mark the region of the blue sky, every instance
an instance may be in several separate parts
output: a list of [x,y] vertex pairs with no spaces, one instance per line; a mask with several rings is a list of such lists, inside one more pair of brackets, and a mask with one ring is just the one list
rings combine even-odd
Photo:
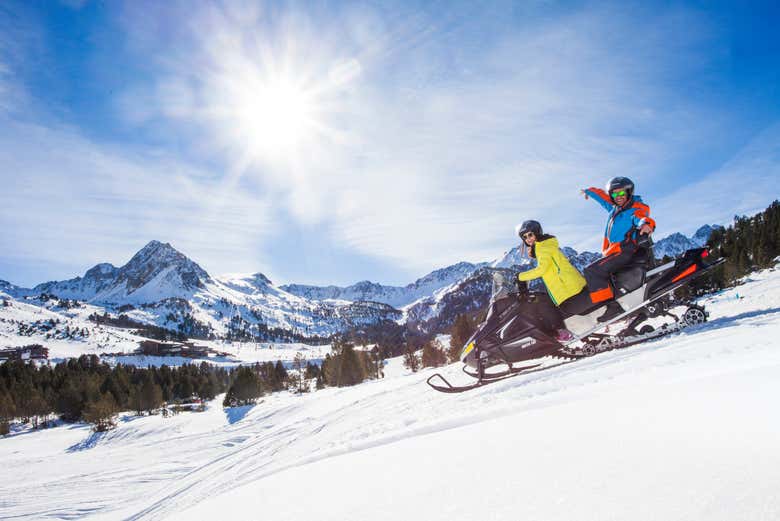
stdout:
[[780,166],[780,9],[775,2],[204,2],[108,2],[69,0],[2,2],[0,10],[0,278],[22,285],[76,276],[100,261],[121,265],[152,238],[170,242],[213,274],[262,271],[277,283],[348,284],[362,279],[405,285],[428,272],[455,262],[492,260],[515,245],[514,224],[531,217],[539,220],[566,245],[597,251],[605,217],[595,205],[580,198],[578,190],[617,175],[631,176],[659,222],[658,235],[694,231],[701,223],[728,223],[733,215],[760,210],[777,197]]

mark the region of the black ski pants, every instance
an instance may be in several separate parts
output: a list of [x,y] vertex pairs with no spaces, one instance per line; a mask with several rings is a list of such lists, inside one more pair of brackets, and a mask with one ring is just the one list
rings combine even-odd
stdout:
[[533,320],[536,326],[548,335],[555,336],[557,330],[565,327],[562,314],[558,307],[554,304],[549,295],[545,292],[530,293],[525,297],[525,301],[523,307],[523,312],[525,316]]
[[590,293],[591,301],[596,304],[610,300],[614,298],[614,291],[611,284],[611,275],[623,268],[631,264],[635,261],[635,257],[639,252],[637,245],[631,241],[622,242],[620,251],[607,256],[593,263],[585,268],[584,273]]

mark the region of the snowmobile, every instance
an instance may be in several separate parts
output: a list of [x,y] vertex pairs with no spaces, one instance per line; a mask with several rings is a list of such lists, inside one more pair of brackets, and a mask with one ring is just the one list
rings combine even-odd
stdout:
[[[711,260],[707,248],[697,248],[686,251],[680,258],[649,270],[641,257],[636,262],[613,275],[612,280],[617,300],[626,311],[608,321],[600,323],[596,320],[607,303],[592,305],[586,288],[578,297],[582,303],[576,314],[564,317],[564,323],[574,338],[565,342],[557,341],[534,312],[534,292],[517,291],[512,281],[517,280],[513,274],[496,271],[493,276],[493,287],[487,316],[462,348],[460,359],[464,364],[463,372],[477,380],[465,386],[454,385],[437,372],[426,381],[434,390],[450,393],[462,392],[511,377],[561,365],[604,351],[624,347],[679,331],[686,327],[705,322],[708,315],[704,308],[687,299],[681,300],[674,297],[674,291],[722,263],[725,259]],[[657,324],[640,325],[650,319]],[[681,313],[675,314],[671,311],[682,308]],[[652,249],[646,258],[652,259]],[[656,323],[665,318],[665,324]],[[500,366],[503,370],[490,370]]]

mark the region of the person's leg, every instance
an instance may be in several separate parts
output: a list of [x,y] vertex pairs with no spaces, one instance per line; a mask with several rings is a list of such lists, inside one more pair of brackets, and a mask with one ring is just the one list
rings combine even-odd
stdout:
[[637,248],[629,247],[623,248],[621,252],[614,253],[591,264],[585,268],[584,273],[590,293],[590,297],[593,304],[609,301],[614,298],[614,294],[611,284],[611,274],[630,264]]
[[536,293],[534,305],[538,315],[545,326],[546,332],[554,336],[558,329],[562,329],[565,327],[561,313],[557,306],[553,302],[547,293]]
[[559,305],[559,309],[561,312],[564,319],[574,315],[579,315],[586,314],[594,308],[590,295],[587,285],[581,292],[567,299]]
[[614,294],[611,283],[611,275],[622,268],[627,266],[633,262],[636,251],[636,246],[630,243],[623,246],[621,250],[590,265],[585,270],[585,276],[593,304],[598,304],[604,302],[608,303],[603,314],[597,318],[598,322],[606,322],[620,315],[624,310],[614,298]]

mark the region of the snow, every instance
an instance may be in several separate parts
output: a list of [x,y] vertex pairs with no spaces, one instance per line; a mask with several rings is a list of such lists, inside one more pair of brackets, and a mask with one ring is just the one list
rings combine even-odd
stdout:
[[[308,361],[319,362],[332,350],[329,344],[318,346],[299,343],[285,343],[263,342],[259,343],[194,340],[196,345],[209,347],[213,352],[226,353],[228,357],[189,358],[178,356],[153,357],[134,354],[144,337],[134,334],[128,329],[96,324],[87,318],[94,313],[103,314],[104,308],[88,304],[64,310],[57,308],[54,301],[39,305],[11,299],[8,307],[0,306],[0,348],[40,344],[49,348],[49,358],[53,363],[82,355],[97,355],[110,364],[133,364],[141,367],[166,365],[175,366],[204,361],[215,365],[234,366],[240,363],[271,362],[281,361],[289,365],[300,351]],[[26,334],[19,334],[19,324],[29,325],[50,320],[60,320],[59,324],[49,331],[40,330]],[[71,330],[88,330],[88,336],[68,338],[61,334],[67,327]],[[138,320],[144,312],[140,310],[134,310],[126,314]]]
[[[218,398],[202,413],[186,413],[170,418],[125,416],[116,430],[96,436],[83,424],[18,434],[0,441],[0,456],[9,479],[0,482],[0,518],[189,519],[257,518],[259,512],[273,520],[319,519],[323,520],[474,519],[605,520],[780,519],[780,417],[776,402],[780,392],[780,270],[752,274],[745,284],[705,300],[711,321],[670,337],[501,382],[460,395],[438,394],[424,384],[432,369],[410,375],[398,359],[388,360],[385,379],[342,389],[327,389],[300,396],[283,392],[268,396],[255,406],[223,412]],[[457,363],[439,370],[452,381],[464,377]]]

